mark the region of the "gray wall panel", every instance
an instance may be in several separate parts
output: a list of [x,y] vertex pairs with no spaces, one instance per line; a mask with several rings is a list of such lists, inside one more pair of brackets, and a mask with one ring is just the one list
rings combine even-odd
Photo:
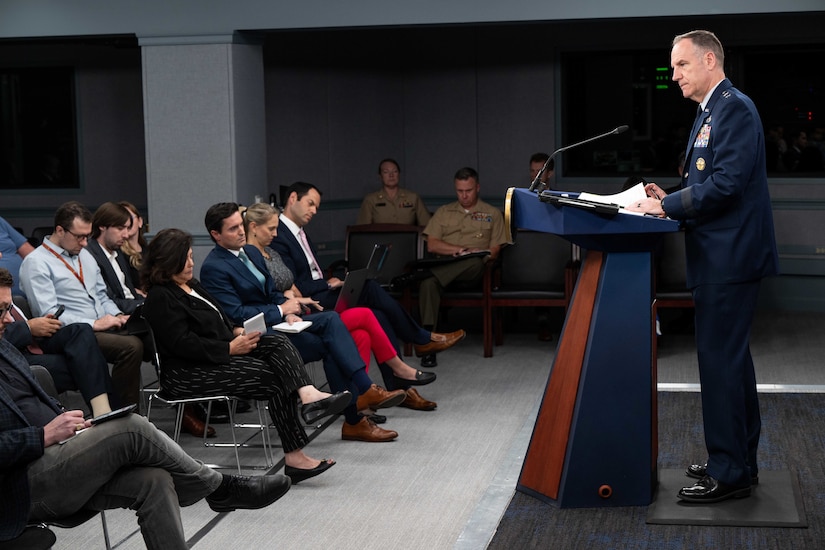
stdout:
[[779,9],[788,12],[823,10],[821,0],[783,0],[780,7],[775,0],[720,3],[716,0],[694,0],[689,3],[662,2],[657,0],[566,2],[539,0],[511,0],[507,2],[496,0],[420,0],[413,2],[402,0],[319,0],[311,2],[297,2],[286,0],[236,0],[230,3],[220,0],[181,1],[155,0],[121,0],[115,4],[106,0],[0,0],[0,37],[22,37],[136,33],[140,36],[212,35],[245,29],[288,29],[385,25],[409,25],[643,17],[719,14],[773,13]]
[[328,75],[323,72],[288,67],[275,71],[265,68],[268,166],[269,191],[277,193],[278,187],[299,180],[327,184],[329,172],[329,142],[330,136],[328,94]]
[[[380,159],[390,156],[395,156],[404,151],[405,118],[403,108],[402,85],[398,78],[382,74],[376,66],[369,70],[335,71],[331,73],[329,90],[330,120],[330,181],[324,190],[326,199],[343,200],[360,197],[377,188],[377,164]],[[356,220],[353,213],[351,223]]]

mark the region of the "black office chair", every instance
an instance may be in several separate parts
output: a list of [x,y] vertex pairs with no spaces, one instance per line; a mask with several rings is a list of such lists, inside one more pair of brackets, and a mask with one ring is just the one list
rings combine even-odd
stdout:
[[49,226],[40,226],[34,228],[31,235],[28,239],[29,243],[34,247],[39,247],[42,243],[44,238],[52,233],[55,227]]
[[661,246],[655,255],[655,297],[654,308],[693,308],[692,292],[687,288],[686,275],[686,263],[684,233],[679,232],[664,233]]
[[496,345],[503,345],[503,308],[524,307],[568,307],[575,282],[575,271],[571,253],[571,244],[566,240],[554,234],[525,230],[518,230],[514,235],[514,244],[502,248],[500,255],[500,270],[495,275],[489,303],[492,314]]

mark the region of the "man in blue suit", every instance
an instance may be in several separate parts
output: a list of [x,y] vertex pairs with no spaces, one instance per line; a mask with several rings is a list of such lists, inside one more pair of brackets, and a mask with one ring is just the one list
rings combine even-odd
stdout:
[[301,316],[313,323],[304,332],[287,334],[306,362],[322,360],[330,386],[335,392],[349,390],[359,399],[344,410],[345,420],[342,430],[342,439],[374,442],[393,440],[399,435],[394,431],[382,429],[367,417],[357,415],[360,410],[390,407],[400,404],[405,398],[403,390],[388,391],[370,382],[365,373],[365,366],[347,329],[335,312],[320,312],[304,316],[302,306],[297,299],[288,299],[277,289],[261,254],[256,247],[246,244],[242,218],[237,203],[218,203],[209,208],[205,216],[205,225],[216,245],[204,261],[200,274],[202,285],[220,304],[230,319],[238,326],[243,326],[244,321],[262,312],[268,328],[285,321],[291,323],[301,320]]
[[723,47],[715,35],[709,31],[693,31],[674,38],[671,55],[673,79],[680,86],[683,96],[701,105],[688,142],[681,189],[668,195],[656,184],[646,185],[648,197],[630,209],[684,221],[688,280],[695,306],[696,341],[701,385],[707,463],[689,465],[686,474],[699,480],[692,486],[681,488],[677,497],[688,502],[708,503],[750,496],[752,484],[758,483],[757,449],[761,427],[754,368],[749,346],[750,332],[761,279],[778,273],[778,261],[767,181],[763,127],[753,102],[725,78]]

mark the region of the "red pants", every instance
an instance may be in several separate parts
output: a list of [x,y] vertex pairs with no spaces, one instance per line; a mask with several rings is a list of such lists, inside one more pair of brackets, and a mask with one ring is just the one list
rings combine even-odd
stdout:
[[340,314],[341,320],[352,336],[362,360],[368,369],[370,364],[370,351],[375,355],[377,363],[383,363],[397,355],[397,352],[393,346],[371,310],[364,307],[349,308]]

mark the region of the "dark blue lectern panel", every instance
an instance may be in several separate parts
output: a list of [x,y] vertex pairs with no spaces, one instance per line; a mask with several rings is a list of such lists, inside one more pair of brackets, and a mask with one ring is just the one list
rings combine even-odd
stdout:
[[679,230],[677,221],[621,213],[607,214],[544,202],[524,188],[508,191],[506,211],[510,226],[557,234],[584,248],[584,264],[559,343],[517,489],[563,507],[590,507],[647,505],[652,501],[656,477],[656,422],[655,375],[652,353],[652,251],[664,233]]
[[650,252],[610,254],[606,257],[597,294],[578,392],[578,396],[561,484],[559,504],[564,507],[584,507],[646,505],[650,503],[653,488],[651,476],[656,464],[651,464],[652,428],[651,359]]

